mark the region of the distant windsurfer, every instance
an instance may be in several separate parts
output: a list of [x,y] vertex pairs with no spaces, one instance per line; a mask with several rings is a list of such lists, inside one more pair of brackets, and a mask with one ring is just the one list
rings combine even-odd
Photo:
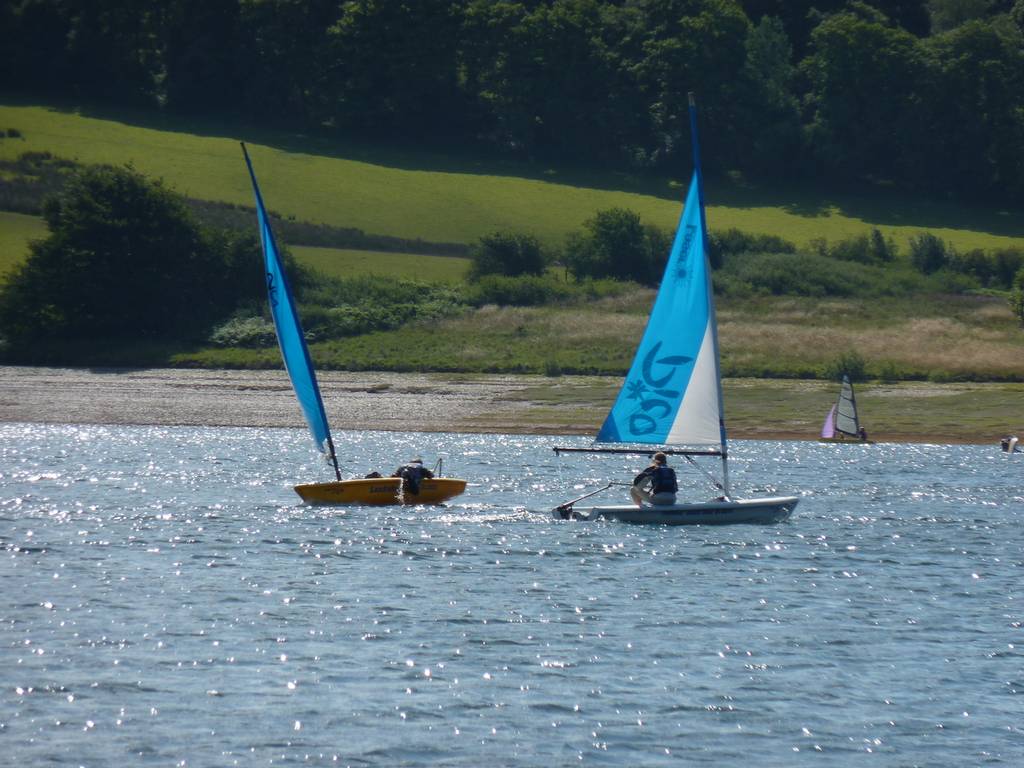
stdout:
[[651,464],[635,477],[630,491],[630,495],[639,507],[645,504],[658,505],[673,505],[676,501],[676,495],[678,488],[675,471],[667,465],[667,458],[664,452],[656,452],[653,457]]

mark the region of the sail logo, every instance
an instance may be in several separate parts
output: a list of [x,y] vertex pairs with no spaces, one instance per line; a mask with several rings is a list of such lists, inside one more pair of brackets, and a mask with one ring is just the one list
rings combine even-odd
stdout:
[[276,309],[278,305],[277,288],[274,274],[271,272],[267,272],[267,288],[269,301],[272,308]]
[[[683,255],[689,254],[697,229],[695,225],[690,224],[686,225],[679,253]],[[686,279],[688,275],[687,264],[687,259],[683,258],[678,258],[675,268],[675,272],[677,280],[682,280]]]
[[639,379],[635,379],[627,383],[627,398],[638,402],[628,417],[629,434],[638,437],[657,433],[663,420],[672,416],[682,394],[680,390],[669,388],[670,382],[682,366],[693,361],[691,357],[680,355],[670,355],[659,357],[662,345],[659,340],[644,356]]

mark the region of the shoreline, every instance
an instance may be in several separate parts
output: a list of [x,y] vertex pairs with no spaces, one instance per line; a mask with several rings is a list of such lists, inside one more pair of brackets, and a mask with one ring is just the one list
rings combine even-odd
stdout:
[[[43,368],[0,366],[0,422],[13,423],[230,427],[302,427],[306,426],[284,370],[126,369]],[[364,430],[575,435],[595,435],[622,382],[620,377],[350,372],[326,371],[318,376],[329,421],[334,430]],[[1024,385],[907,383],[859,385],[858,401],[872,441],[891,442],[993,444],[1004,434],[1024,432]],[[835,396],[836,384],[821,381],[740,379],[723,381],[729,439],[817,440],[822,417]]]

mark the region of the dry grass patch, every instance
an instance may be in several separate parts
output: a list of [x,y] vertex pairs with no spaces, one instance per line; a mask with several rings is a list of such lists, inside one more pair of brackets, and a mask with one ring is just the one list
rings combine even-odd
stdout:
[[810,364],[825,365],[842,352],[854,350],[866,360],[869,367],[896,360],[906,369],[963,374],[978,372],[1024,375],[1024,334],[1008,334],[997,329],[976,327],[948,318],[920,318],[906,321],[894,326],[854,330],[817,326],[782,326],[767,323],[731,322],[721,324],[722,346],[733,362],[751,363],[761,360],[769,362],[774,358],[803,360]]

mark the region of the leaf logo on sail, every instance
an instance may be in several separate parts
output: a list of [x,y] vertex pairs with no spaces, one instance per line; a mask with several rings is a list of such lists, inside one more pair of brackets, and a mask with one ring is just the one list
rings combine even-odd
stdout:
[[[659,340],[645,355],[641,369],[642,379],[628,382],[629,398],[638,401],[637,406],[629,416],[629,429],[632,434],[638,436],[650,434],[656,431],[660,420],[673,414],[673,405],[680,398],[681,392],[666,387],[682,365],[692,362],[693,358],[681,355],[670,355],[658,358],[662,344]],[[654,366],[659,366],[657,372]]]

